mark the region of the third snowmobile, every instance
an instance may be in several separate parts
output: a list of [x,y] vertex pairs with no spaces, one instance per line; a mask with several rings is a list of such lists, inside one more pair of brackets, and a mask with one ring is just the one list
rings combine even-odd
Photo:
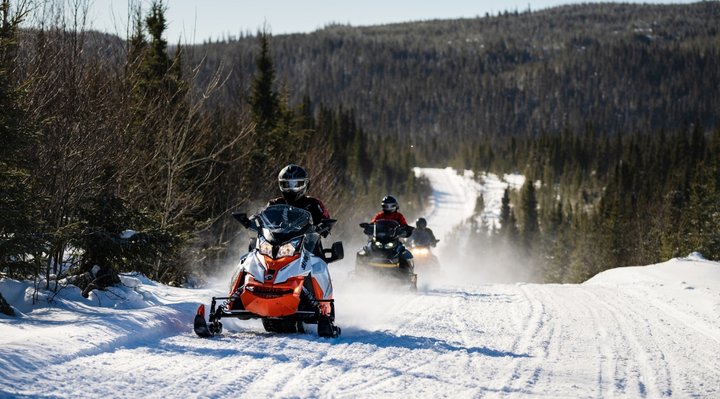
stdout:
[[433,252],[431,245],[421,245],[415,242],[412,242],[409,247],[410,252],[413,254],[414,264],[417,272],[423,275],[427,274],[434,274],[440,272],[440,263],[437,257]]

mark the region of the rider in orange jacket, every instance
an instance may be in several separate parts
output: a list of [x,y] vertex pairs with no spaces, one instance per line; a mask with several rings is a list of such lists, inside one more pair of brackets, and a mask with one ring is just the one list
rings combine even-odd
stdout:
[[408,224],[403,214],[399,212],[399,205],[397,199],[391,195],[388,195],[383,198],[381,203],[382,207],[382,211],[378,212],[371,221],[372,224],[379,220],[393,220],[397,222],[402,226],[407,226]]

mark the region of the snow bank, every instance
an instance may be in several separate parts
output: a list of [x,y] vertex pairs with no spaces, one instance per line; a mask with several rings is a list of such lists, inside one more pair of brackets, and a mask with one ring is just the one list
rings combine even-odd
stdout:
[[613,286],[641,300],[649,302],[665,311],[669,316],[682,320],[720,343],[720,263],[706,260],[699,253],[694,253],[685,258],[676,258],[663,263],[646,266],[624,267],[608,270],[598,274],[583,284],[589,286]]
[[596,284],[615,285],[637,285],[666,286],[679,286],[686,290],[701,289],[720,289],[720,263],[706,260],[699,253],[694,253],[685,258],[676,258],[663,263],[646,266],[622,267],[608,270],[600,273],[584,283],[590,285]]
[[[121,276],[122,284],[104,291],[93,290],[88,298],[83,298],[79,288],[69,285],[55,293],[42,290],[36,292],[32,282],[24,282],[5,279],[0,280],[0,290],[11,305],[21,313],[16,317],[0,317],[0,383],[25,378],[31,379],[47,365],[76,357],[111,351],[131,343],[136,344],[166,336],[193,332],[189,321],[198,304],[218,292],[207,290],[192,290],[170,287],[155,283],[142,276],[133,276]],[[33,305],[33,295],[37,299]]]

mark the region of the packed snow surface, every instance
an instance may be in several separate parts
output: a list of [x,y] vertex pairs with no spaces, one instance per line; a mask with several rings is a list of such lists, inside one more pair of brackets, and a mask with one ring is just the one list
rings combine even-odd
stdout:
[[[697,254],[656,265],[609,270],[580,285],[502,284],[465,279],[434,279],[420,275],[421,287],[417,295],[382,287],[359,286],[347,273],[352,269],[353,248],[346,248],[348,260],[330,266],[335,279],[337,323],[343,330],[340,339],[321,339],[309,325],[309,333],[289,335],[265,333],[259,320],[226,322],[224,335],[204,340],[194,335],[191,324],[198,303],[207,303],[212,295],[224,295],[229,276],[221,276],[219,285],[204,289],[187,289],[162,286],[139,276],[123,276],[123,286],[83,298],[75,287],[63,288],[48,304],[51,294],[41,293],[38,305],[30,306],[32,288],[23,282],[0,280],[0,290],[20,315],[15,318],[0,316],[0,397],[122,397],[131,398],[204,397],[291,398],[302,397],[395,398],[468,398],[687,397],[720,398],[720,265]],[[447,169],[419,169],[432,183],[435,197],[427,218],[444,245],[438,248],[444,276],[472,274],[473,253],[465,254],[465,265],[445,261],[453,249],[445,239],[455,226],[473,215],[476,196],[483,192],[488,216],[494,212],[492,205],[508,184],[517,187],[517,180],[485,176],[482,180]]]

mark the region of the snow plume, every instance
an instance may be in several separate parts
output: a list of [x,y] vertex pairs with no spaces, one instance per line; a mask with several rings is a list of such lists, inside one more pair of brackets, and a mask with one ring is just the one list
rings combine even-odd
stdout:
[[[534,266],[523,250],[490,239],[486,232],[476,232],[481,223],[491,228],[499,228],[500,206],[504,191],[508,187],[517,191],[524,183],[525,177],[517,174],[505,175],[502,179],[493,174],[484,174],[478,178],[470,171],[460,173],[450,168],[441,169],[423,168],[415,168],[415,174],[427,177],[434,189],[427,214],[428,226],[433,229],[437,238],[441,240],[436,249],[436,253],[441,264],[442,273],[429,279],[419,278],[421,287],[427,284],[434,286],[441,284],[516,282],[535,281],[533,274]],[[482,194],[485,204],[484,210],[475,210],[477,199]]]
[[[360,334],[375,330],[388,330],[393,328],[397,322],[395,314],[387,310],[400,305],[410,296],[414,295],[410,290],[408,285],[404,285],[379,276],[365,276],[361,278],[353,273],[337,273],[337,270],[332,270],[336,294],[337,323],[342,326],[344,337]],[[354,255],[351,263],[354,265]]]
[[489,236],[481,237],[471,232],[472,228],[469,224],[462,224],[452,233],[448,237],[448,241],[457,242],[456,247],[444,246],[438,254],[443,272],[440,278],[435,280],[435,284],[450,284],[454,285],[470,283],[477,284],[527,282],[533,282],[537,280],[535,273],[537,269],[530,257],[526,255],[524,250],[501,242],[497,240],[492,240]]

